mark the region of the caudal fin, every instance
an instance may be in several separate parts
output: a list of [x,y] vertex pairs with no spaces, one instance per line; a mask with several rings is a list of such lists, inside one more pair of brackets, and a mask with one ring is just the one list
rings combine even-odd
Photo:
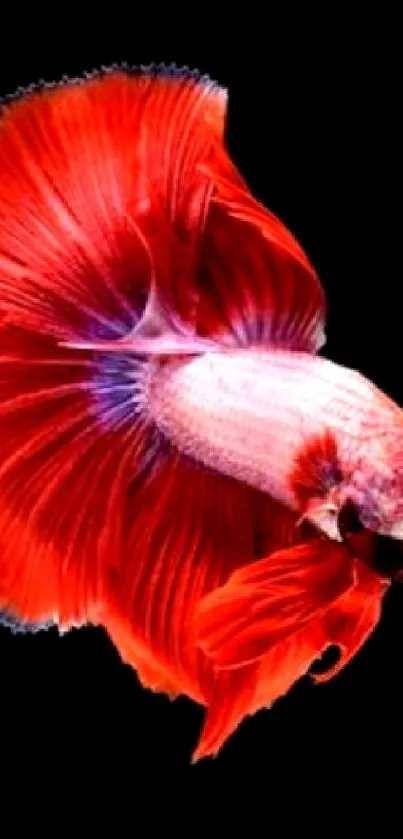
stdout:
[[142,396],[142,380],[147,371],[147,353],[131,339],[158,343],[158,319],[164,316],[178,345],[195,334],[195,263],[211,191],[211,178],[200,171],[199,164],[209,158],[213,145],[222,139],[226,92],[206,78],[187,70],[151,69],[142,71],[113,71],[35,91],[5,103],[0,119],[0,607],[31,623],[55,619],[62,624],[96,621],[113,577],[121,567],[129,520],[133,522],[133,499],[145,481],[152,481],[162,467],[169,448],[148,421]]

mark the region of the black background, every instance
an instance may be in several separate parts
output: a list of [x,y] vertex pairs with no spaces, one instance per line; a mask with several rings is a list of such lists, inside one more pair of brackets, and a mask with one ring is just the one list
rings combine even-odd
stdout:
[[[230,31],[215,40],[212,20],[197,46],[185,35],[176,46],[168,36],[164,45],[154,42],[153,31],[123,34],[128,23],[121,21],[121,33],[99,38],[97,29],[81,39],[79,22],[62,44],[63,20],[39,41],[24,24],[29,46],[0,59],[0,96],[39,79],[53,80],[117,61],[136,63],[166,60],[197,67],[230,88],[227,145],[253,192],[284,220],[304,246],[320,275],[330,302],[326,354],[337,362],[359,369],[403,405],[401,295],[399,158],[396,95],[397,58],[391,39],[393,26],[380,34],[376,20],[370,33],[359,24],[351,35],[349,22],[341,21],[336,32],[330,19],[315,24],[321,27],[309,42],[295,31],[292,41],[284,23],[280,34],[274,26],[257,42],[261,25],[257,19],[252,34],[234,41]],[[139,687],[134,673],[123,665],[101,629],[77,630],[60,639],[56,631],[18,638],[0,629],[0,698],[5,772],[33,778],[37,770],[45,785],[53,775],[81,782],[84,792],[103,778],[107,785],[118,782],[135,801],[141,780],[152,789],[157,777],[175,785],[178,796],[185,781],[215,785],[218,791],[233,777],[263,781],[267,803],[278,786],[291,792],[308,781],[307,811],[314,811],[320,797],[318,782],[333,788],[336,802],[358,796],[358,786],[385,782],[391,793],[399,778],[402,747],[403,590],[396,585],[386,598],[382,621],[370,641],[343,673],[327,686],[314,687],[305,679],[272,709],[245,722],[216,760],[189,767],[189,758],[202,722],[202,711],[185,698],[172,703]]]

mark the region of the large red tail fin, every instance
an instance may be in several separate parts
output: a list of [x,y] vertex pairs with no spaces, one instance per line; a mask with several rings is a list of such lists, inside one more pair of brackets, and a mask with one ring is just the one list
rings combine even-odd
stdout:
[[81,343],[125,340],[145,317],[150,328],[150,301],[163,312],[172,312],[191,334],[195,319],[194,267],[211,190],[211,179],[199,169],[224,131],[225,92],[206,78],[186,71],[152,70],[140,72],[114,72],[30,93],[5,105],[0,122],[0,608],[9,608],[29,621],[53,618],[63,624],[95,620],[105,595],[105,582],[124,555],[128,511],[136,486],[151,480],[164,461],[167,446],[148,422],[142,399],[142,380],[148,361],[123,346],[117,354],[76,348]]

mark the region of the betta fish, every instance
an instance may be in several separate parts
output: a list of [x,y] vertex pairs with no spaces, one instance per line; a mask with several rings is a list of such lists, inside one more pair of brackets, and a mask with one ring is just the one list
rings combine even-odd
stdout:
[[274,704],[331,647],[338,648],[338,662],[315,680],[330,678],[352,658],[376,626],[392,575],[381,573],[374,559],[376,536],[403,540],[403,411],[361,373],[338,365],[324,357],[326,302],[320,279],[300,244],[277,217],[254,198],[225,147],[227,91],[200,73],[173,67],[113,68],[56,84],[35,86],[4,101],[0,122],[0,611],[13,631],[57,625],[61,632],[87,624],[102,627],[145,687],[172,697],[185,695],[206,709],[204,726],[192,759],[215,755],[245,717]]

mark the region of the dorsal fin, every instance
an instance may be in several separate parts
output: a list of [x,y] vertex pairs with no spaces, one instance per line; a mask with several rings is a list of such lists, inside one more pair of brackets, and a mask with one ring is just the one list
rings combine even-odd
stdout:
[[[227,92],[206,76],[185,68],[154,66],[136,69],[111,68],[78,80],[65,80],[59,84],[30,89],[5,103],[0,121],[0,266],[4,279],[0,307],[7,310],[8,318],[26,323],[26,296],[35,291],[43,331],[43,311],[52,295],[61,294],[75,321],[73,334],[56,334],[58,340],[119,338],[135,329],[150,292],[191,328],[195,320],[197,289],[193,278],[212,190],[211,177],[201,170],[209,161],[214,146],[223,142]],[[95,316],[98,308],[110,308],[110,321]],[[86,287],[83,299],[83,280],[92,276],[91,291]],[[29,316],[34,329],[39,321],[32,311]],[[54,318],[48,318],[49,329],[55,329]]]

